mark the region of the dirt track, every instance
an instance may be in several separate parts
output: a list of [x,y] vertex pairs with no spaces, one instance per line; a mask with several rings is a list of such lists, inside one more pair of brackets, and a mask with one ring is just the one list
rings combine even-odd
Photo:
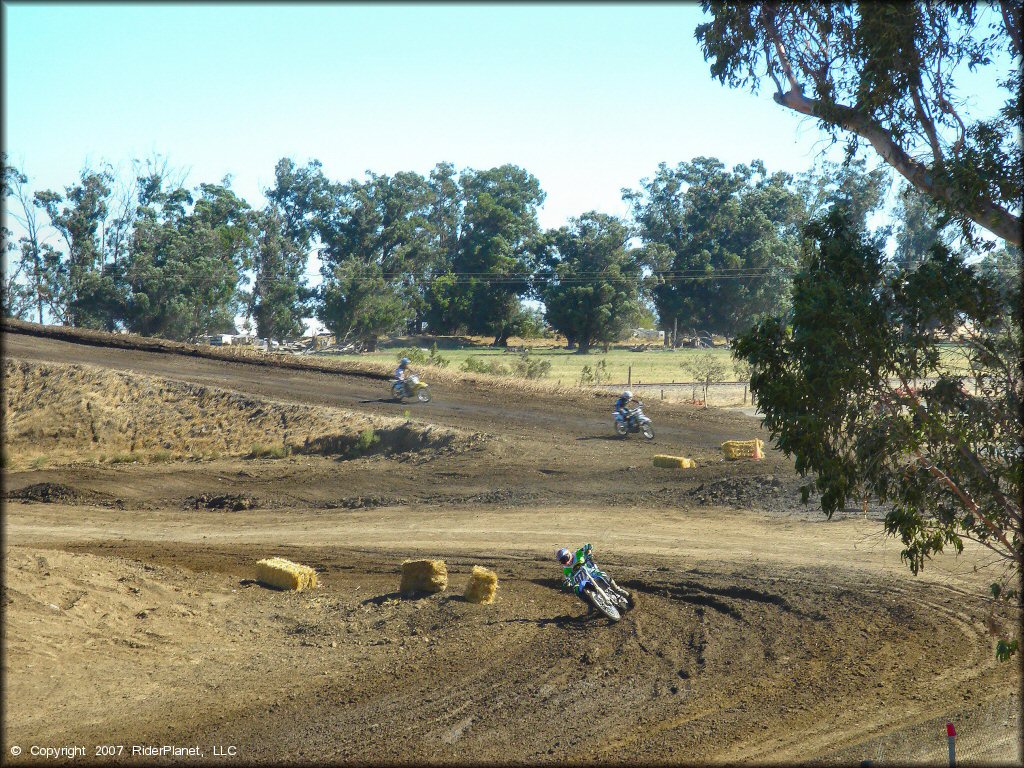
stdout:
[[[849,512],[832,521],[797,503],[799,481],[786,458],[772,452],[764,462],[722,462],[721,441],[758,434],[757,420],[731,413],[650,404],[658,435],[653,445],[608,438],[609,400],[491,391],[480,385],[437,387],[428,406],[400,406],[383,400],[386,386],[374,379],[92,346],[8,333],[3,354],[18,359],[102,366],[233,390],[263,398],[410,418],[493,435],[479,448],[451,456],[336,459],[319,457],[116,465],[84,464],[4,474],[8,493],[45,483],[69,489],[60,501],[7,501],[5,513],[5,744],[65,745],[132,744],[201,745],[209,763],[214,745],[236,745],[239,755],[223,762],[652,763],[813,761],[897,763],[945,760],[944,719],[958,722],[966,762],[1020,760],[1019,668],[993,661],[989,623],[1007,630],[1020,615],[990,613],[984,555],[970,547],[961,558],[943,557],[913,579],[872,515]],[[555,546],[593,541],[599,562],[638,595],[638,609],[617,625],[586,618],[584,606],[558,588]],[[250,582],[254,560],[275,553],[316,566],[323,587],[309,594],[271,592]],[[452,576],[448,594],[402,601],[396,594],[400,560],[419,555],[446,558]],[[458,598],[473,563],[499,571],[499,598],[493,606],[475,606]],[[654,451],[696,457],[698,469],[682,474],[649,466]],[[250,510],[206,509],[196,497],[244,494]]]

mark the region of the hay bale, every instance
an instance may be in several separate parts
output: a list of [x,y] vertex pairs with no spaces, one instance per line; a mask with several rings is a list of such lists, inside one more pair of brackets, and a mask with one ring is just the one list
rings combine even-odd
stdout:
[[478,566],[473,566],[470,578],[464,596],[468,602],[480,604],[489,604],[493,602],[497,586],[497,575],[494,571]]
[[400,592],[405,595],[421,592],[434,593],[444,591],[447,587],[447,571],[445,562],[441,560],[407,560],[402,563],[401,574]]
[[764,446],[763,441],[759,439],[743,441],[734,440],[722,443],[722,448],[725,458],[730,460],[744,458],[748,458],[756,460],[760,460],[764,458],[763,450]]
[[666,468],[694,468],[696,465],[694,460],[684,457],[665,455],[654,455],[653,460],[654,466]]
[[317,579],[315,570],[311,567],[295,563],[283,558],[275,557],[258,561],[256,579],[261,583],[278,589],[299,591],[317,586]]

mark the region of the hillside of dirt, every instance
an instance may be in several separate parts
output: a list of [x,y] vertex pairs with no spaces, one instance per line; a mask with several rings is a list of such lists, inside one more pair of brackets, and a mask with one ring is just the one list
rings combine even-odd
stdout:
[[223,456],[313,454],[349,457],[387,452],[458,450],[483,440],[453,428],[418,427],[400,419],[264,400],[221,389],[86,365],[49,364],[5,359],[3,405],[6,461],[13,468],[65,463],[217,458]]
[[[916,579],[899,559],[900,544],[883,535],[876,508],[846,510],[828,521],[817,506],[799,504],[800,479],[785,456],[771,450],[763,461],[725,461],[719,446],[726,439],[768,438],[755,418],[714,410],[652,402],[653,442],[612,436],[608,397],[517,389],[454,377],[434,385],[429,405],[390,402],[385,382],[359,375],[257,364],[11,332],[3,337],[5,385],[36,387],[11,410],[4,485],[4,745],[86,745],[88,762],[147,764],[704,764],[708,763],[945,764],[945,720],[957,724],[961,765],[1021,762],[1020,668],[994,660],[994,637],[1013,633],[1020,622],[1019,603],[994,603],[986,590],[996,576],[984,549],[968,544],[961,557],[936,557]],[[297,424],[385,428],[395,422],[418,434],[455,435],[460,450],[388,451],[357,456],[293,452],[278,458],[249,451],[259,432],[283,441],[280,412],[297,436]],[[588,615],[584,604],[561,589],[553,549],[592,541],[598,562],[637,597],[637,608],[617,624]],[[195,446],[190,458],[121,462],[98,460],[87,419],[121,451],[131,408],[151,388],[152,431]],[[275,591],[253,582],[256,559],[279,555],[316,568],[320,587],[301,594]],[[450,571],[448,591],[405,600],[397,593],[401,561],[409,557],[443,558]],[[204,757],[95,756],[99,744],[196,746]],[[473,565],[493,568],[500,578],[494,605],[472,605],[461,598]],[[27,455],[35,438],[62,461],[14,463],[12,447]],[[695,457],[692,471],[654,468],[654,452]],[[59,397],[46,394],[41,371],[60,382]],[[228,441],[228,416],[236,453],[199,442]],[[12,764],[48,762],[25,751]]]

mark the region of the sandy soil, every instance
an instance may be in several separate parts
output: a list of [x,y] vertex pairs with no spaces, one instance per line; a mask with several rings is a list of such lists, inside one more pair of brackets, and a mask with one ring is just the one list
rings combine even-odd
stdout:
[[[388,403],[384,383],[367,376],[293,370],[9,334],[3,338],[6,358],[103,367],[289,403],[411,419],[491,436],[469,451],[340,459],[320,456],[108,465],[95,462],[4,472],[4,749],[9,762],[47,762],[28,748],[83,745],[88,761],[152,763],[153,755],[131,757],[131,745],[197,746],[205,763],[637,763],[945,763],[945,720],[958,724],[960,764],[1021,762],[1020,666],[993,660],[993,632],[1011,632],[1021,614],[984,599],[992,570],[979,550],[936,560],[916,579],[899,561],[899,544],[882,536],[878,510],[849,510],[830,521],[797,501],[799,482],[786,458],[773,452],[762,462],[723,462],[718,447],[722,440],[766,435],[744,414],[651,403],[657,433],[654,444],[611,438],[608,400],[494,390],[479,384],[437,386],[429,406]],[[588,616],[582,603],[560,590],[553,549],[593,541],[598,562],[636,595],[638,607],[617,625]],[[311,592],[283,594],[252,582],[256,559],[278,554],[316,567],[322,586]],[[397,593],[400,561],[409,556],[444,557],[451,587],[441,595],[402,600]],[[500,578],[497,602],[481,607],[460,598],[474,564],[495,568]],[[698,468],[683,473],[650,466],[655,451],[693,456]],[[121,756],[96,757],[100,745],[124,745]]]

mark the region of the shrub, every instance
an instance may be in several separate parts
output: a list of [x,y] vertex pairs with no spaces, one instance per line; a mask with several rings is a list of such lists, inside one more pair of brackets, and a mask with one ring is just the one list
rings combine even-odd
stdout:
[[439,353],[436,341],[431,345],[429,357],[426,362],[426,364],[442,368],[446,368],[450,364],[450,360],[444,357]]
[[450,363],[449,359],[444,357],[439,353],[436,340],[428,351],[421,348],[406,348],[398,353],[397,359],[408,358],[412,364],[419,365],[428,365],[443,368],[447,367]]
[[381,439],[375,433],[373,427],[369,427],[361,431],[354,443],[345,452],[347,458],[356,458],[367,454]]
[[250,459],[269,458],[283,458],[290,454],[289,447],[285,445],[275,446],[266,446],[255,442],[246,458]]
[[461,370],[465,372],[476,373],[483,373],[493,375],[507,376],[511,373],[506,366],[496,362],[486,362],[474,355],[471,355],[462,363]]
[[519,355],[518,359],[513,364],[514,371],[517,375],[527,379],[538,379],[543,378],[549,375],[551,369],[551,365],[550,361],[536,359],[531,357],[529,350],[528,350]]
[[411,363],[421,365],[426,364],[428,360],[428,357],[424,349],[419,348],[408,348],[400,351],[397,355],[397,359],[408,358]]

